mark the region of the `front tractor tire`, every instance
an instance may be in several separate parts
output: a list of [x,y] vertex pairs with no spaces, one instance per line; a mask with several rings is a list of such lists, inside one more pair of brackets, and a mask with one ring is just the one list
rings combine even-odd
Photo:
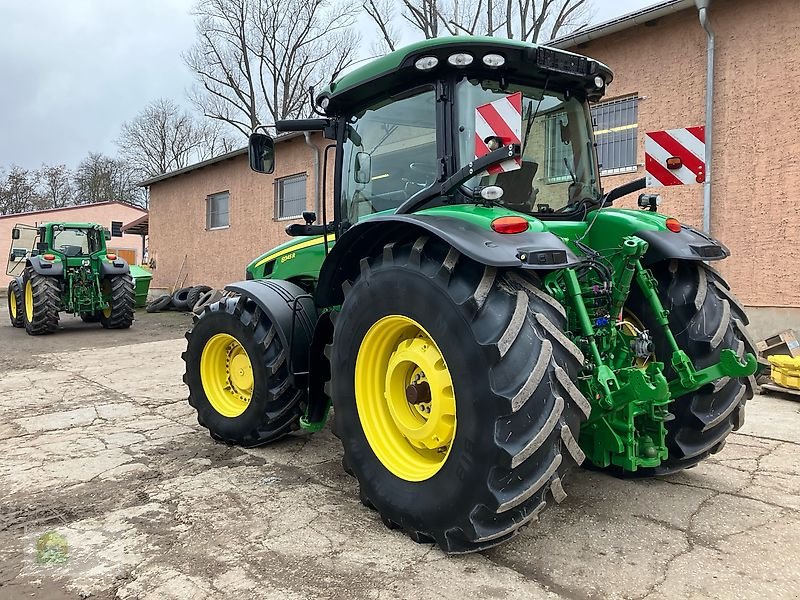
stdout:
[[23,314],[24,308],[24,302],[23,291],[17,279],[12,279],[8,286],[7,293],[7,300],[10,320],[13,327],[18,328],[24,327],[24,318]]
[[59,282],[56,278],[41,275],[29,267],[25,272],[23,279],[23,320],[26,331],[29,335],[42,335],[54,332],[58,329],[61,292]]
[[361,261],[361,271],[345,292],[345,299],[335,323],[333,345],[328,351],[331,361],[330,394],[334,400],[335,427],[344,447],[344,467],[359,481],[361,501],[378,512],[387,526],[401,529],[418,542],[435,542],[448,553],[472,552],[491,547],[513,537],[520,527],[536,520],[550,498],[560,503],[566,496],[561,483],[569,470],[585,458],[576,441],[581,423],[589,416],[589,404],[573,383],[584,360],[580,352],[562,333],[567,322],[561,305],[541,291],[537,277],[523,272],[500,270],[475,263],[441,241],[422,237],[412,244],[388,244],[380,254]]
[[218,441],[249,447],[260,446],[276,440],[297,429],[306,394],[291,385],[287,354],[276,328],[252,300],[240,296],[225,298],[206,307],[200,315],[195,317],[193,328],[186,334],[188,348],[182,355],[187,367],[183,379],[189,389],[189,404],[197,410],[199,424],[209,430],[211,436]]
[[[661,302],[669,312],[669,324],[677,342],[698,369],[718,363],[722,349],[733,349],[742,360],[746,353],[756,354],[756,349],[744,329],[748,321],[743,308],[719,273],[702,263],[674,260],[650,268],[657,280]],[[670,412],[674,418],[666,423],[669,456],[659,467],[640,469],[630,475],[637,476],[664,475],[689,468],[722,449],[729,434],[744,425],[745,403],[754,395],[755,379],[751,376],[742,378],[723,378],[692,393],[680,397],[670,404]],[[630,298],[630,307],[650,331],[654,341],[656,358],[665,363],[665,375],[669,381],[677,376],[669,363],[670,351],[666,339],[652,316],[652,312],[638,290]]]
[[101,290],[107,301],[107,306],[99,313],[99,321],[105,329],[127,329],[132,326],[134,318],[135,294],[133,280],[129,274],[123,274],[104,279],[101,283]]

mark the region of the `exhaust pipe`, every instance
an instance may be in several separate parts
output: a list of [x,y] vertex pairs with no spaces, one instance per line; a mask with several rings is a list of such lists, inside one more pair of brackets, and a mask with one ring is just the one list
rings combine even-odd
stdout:
[[711,0],[695,0],[700,22],[707,35],[707,59],[706,82],[705,131],[705,174],[703,196],[703,232],[710,234],[711,220],[712,176],[712,150],[713,126],[714,67],[715,37],[708,18],[708,10]]

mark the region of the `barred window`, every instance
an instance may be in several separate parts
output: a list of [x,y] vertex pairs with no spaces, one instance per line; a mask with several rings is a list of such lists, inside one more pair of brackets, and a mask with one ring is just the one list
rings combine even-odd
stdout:
[[275,197],[276,199],[276,219],[287,219],[299,217],[306,208],[306,174],[301,174],[277,180],[275,181],[276,189]]
[[229,192],[225,191],[207,196],[207,230],[225,228],[229,226]]
[[594,124],[594,133],[597,145],[597,151],[601,175],[610,175],[634,171],[637,169],[638,107],[638,96],[632,96],[595,104],[591,108]]

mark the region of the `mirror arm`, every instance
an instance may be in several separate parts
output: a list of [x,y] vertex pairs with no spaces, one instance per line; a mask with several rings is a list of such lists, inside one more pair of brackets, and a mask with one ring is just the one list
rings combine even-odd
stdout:
[[502,147],[470,162],[446,180],[440,183],[435,183],[414,195],[398,207],[395,214],[409,214],[434,198],[447,195],[476,175],[497,164],[521,156],[521,149],[519,145],[511,144]]

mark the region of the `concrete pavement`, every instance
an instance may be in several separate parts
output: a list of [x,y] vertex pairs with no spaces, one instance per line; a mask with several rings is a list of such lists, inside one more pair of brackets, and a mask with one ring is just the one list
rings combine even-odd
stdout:
[[[359,504],[356,483],[340,469],[341,447],[328,429],[312,436],[298,435],[265,448],[245,450],[215,443],[197,424],[181,381],[183,338],[141,342],[98,350],[45,354],[49,341],[72,335],[65,331],[48,338],[30,338],[2,323],[0,333],[0,598],[110,598],[133,599],[201,598],[376,599],[437,598],[800,598],[800,402],[757,395],[748,406],[747,427],[730,437],[725,450],[696,468],[672,477],[643,481],[623,481],[582,469],[565,486],[569,497],[509,543],[482,554],[454,558],[385,528],[377,515]],[[54,533],[65,541],[64,560],[39,563],[43,536]],[[21,338],[29,351],[18,362],[12,357]],[[98,340],[107,342],[114,333],[95,331]],[[154,315],[141,315],[140,328]]]

